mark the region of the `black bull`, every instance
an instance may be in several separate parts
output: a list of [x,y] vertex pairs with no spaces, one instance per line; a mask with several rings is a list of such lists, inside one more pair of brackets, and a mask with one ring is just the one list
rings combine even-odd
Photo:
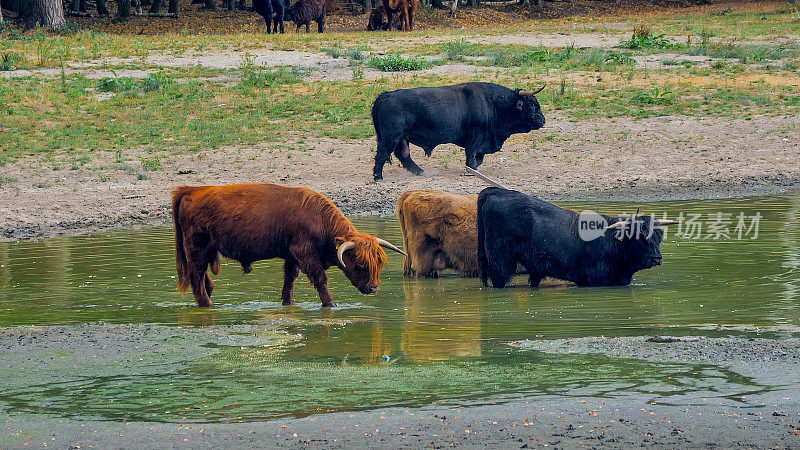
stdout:
[[678,222],[637,215],[632,219],[597,215],[592,215],[603,224],[596,233],[589,235],[580,233],[580,224],[587,217],[520,192],[490,186],[479,194],[477,219],[479,272],[484,286],[488,286],[487,277],[495,288],[505,287],[515,273],[519,261],[529,272],[529,284],[535,288],[545,276],[573,282],[582,286],[628,285],[636,271],[662,264],[660,248],[663,237],[663,226]]
[[373,175],[376,181],[381,180],[383,167],[393,151],[404,167],[417,176],[424,172],[410,157],[409,143],[420,146],[429,157],[435,146],[446,143],[453,143],[465,149],[467,166],[476,169],[483,161],[484,155],[497,152],[512,134],[529,132],[543,127],[545,120],[535,94],[541,91],[529,92],[511,89],[492,83],[473,82],[451,86],[414,88],[384,92],[377,97],[372,108],[372,117],[377,139],[377,150]]

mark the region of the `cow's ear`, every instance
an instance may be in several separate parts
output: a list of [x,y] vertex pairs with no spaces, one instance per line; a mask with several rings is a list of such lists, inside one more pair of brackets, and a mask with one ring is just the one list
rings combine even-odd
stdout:
[[518,99],[516,103],[516,107],[517,111],[522,112],[524,107],[524,102],[522,98],[518,98]]

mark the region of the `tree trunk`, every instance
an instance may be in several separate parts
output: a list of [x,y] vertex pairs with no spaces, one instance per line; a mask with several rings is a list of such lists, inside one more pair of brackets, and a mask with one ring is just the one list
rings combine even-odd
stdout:
[[130,17],[131,13],[131,0],[118,0],[117,20],[126,20]]
[[0,4],[0,23],[4,22],[3,21],[2,4]]
[[22,0],[20,6],[20,14],[24,21],[26,29],[34,28],[37,24],[43,27],[54,29],[59,29],[65,27],[66,25],[62,0]]

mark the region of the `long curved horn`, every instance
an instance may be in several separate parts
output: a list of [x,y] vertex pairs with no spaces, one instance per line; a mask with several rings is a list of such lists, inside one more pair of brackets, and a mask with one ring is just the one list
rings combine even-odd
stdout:
[[355,246],[355,243],[351,241],[346,241],[340,245],[338,250],[337,252],[337,256],[338,260],[343,268],[347,267],[342,258],[345,251]]
[[407,254],[392,244],[380,238],[376,238],[380,246],[387,248],[401,254],[405,256],[407,256]]
[[506,187],[499,183],[484,175],[478,171],[468,166],[465,166],[468,171],[477,177],[481,179],[491,185],[498,188],[509,189]]
[[613,224],[607,226],[606,229],[618,229],[626,227],[629,223],[629,221],[625,220],[624,221],[620,221]]
[[680,221],[674,220],[656,220],[655,225],[658,226],[664,226],[671,225],[680,224]]
[[546,84],[537,90],[532,92],[530,91],[520,91],[519,94],[521,96],[534,96],[543,90],[546,86]]

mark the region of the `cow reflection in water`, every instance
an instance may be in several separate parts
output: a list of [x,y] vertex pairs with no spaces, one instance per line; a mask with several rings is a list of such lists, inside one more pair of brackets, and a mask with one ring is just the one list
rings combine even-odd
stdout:
[[412,362],[443,361],[465,357],[481,357],[481,297],[459,296],[456,303],[450,295],[442,295],[439,283],[421,280],[404,282],[405,304],[405,317],[401,341],[401,349],[405,359]]

